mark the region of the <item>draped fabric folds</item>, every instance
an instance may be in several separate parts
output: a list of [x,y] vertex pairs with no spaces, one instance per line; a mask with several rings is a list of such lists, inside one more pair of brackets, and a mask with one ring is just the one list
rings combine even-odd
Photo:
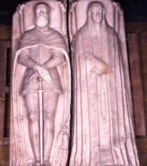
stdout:
[[[87,20],[77,33],[74,41],[73,50],[73,58],[74,80],[74,113],[73,136],[72,151],[71,155],[70,166],[99,166],[114,165],[135,166],[139,165],[138,160],[135,141],[132,120],[132,110],[130,110],[126,87],[126,83],[124,71],[124,64],[119,40],[114,30],[110,27],[105,19],[105,15],[103,15],[103,19],[100,26],[98,27],[93,26],[91,18],[87,15]],[[89,76],[91,71],[97,64],[98,59],[108,64],[112,70],[112,75],[107,75],[103,74],[93,79]]]

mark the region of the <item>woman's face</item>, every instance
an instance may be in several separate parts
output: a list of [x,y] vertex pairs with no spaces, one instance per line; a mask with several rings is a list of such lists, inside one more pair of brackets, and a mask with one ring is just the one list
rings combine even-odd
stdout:
[[91,11],[91,18],[94,24],[95,22],[96,24],[101,22],[103,18],[103,11],[101,7],[94,7]]

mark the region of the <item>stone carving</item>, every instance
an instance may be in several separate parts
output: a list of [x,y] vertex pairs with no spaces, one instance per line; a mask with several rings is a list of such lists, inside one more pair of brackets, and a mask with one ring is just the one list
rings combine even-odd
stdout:
[[[35,0],[19,6],[13,18],[13,34],[12,57],[13,64],[12,83],[12,94],[11,111],[10,166],[65,166],[68,160],[70,166],[101,166],[114,165],[135,166],[139,165],[134,135],[132,119],[132,108],[127,58],[124,28],[123,13],[117,3],[113,3],[109,0],[82,0],[71,2],[69,17],[68,21],[66,19],[66,3],[50,0]],[[71,94],[71,67],[73,68],[73,89],[74,100],[72,133],[71,138],[72,141],[71,154],[68,149],[69,137],[69,129]],[[67,50],[67,37],[66,22],[70,22],[69,23],[70,34],[73,41],[72,48],[72,67],[70,65]]]
[[[80,1],[75,5],[75,9],[72,9],[71,20],[74,26],[73,30],[71,34],[76,37],[73,40],[73,58],[74,80],[74,116],[72,149],[70,161],[70,166],[101,166],[114,165],[135,166],[139,166],[134,135],[132,119],[132,111],[129,84],[128,70],[124,30],[122,18],[123,14],[118,5],[108,0],[100,0],[98,1]],[[81,6],[84,8],[80,10]],[[83,21],[85,18],[85,24]]]
[[[14,17],[15,22],[17,23],[16,17],[20,18],[19,24],[14,24],[13,49],[13,55],[15,55],[13,63],[12,98],[11,128],[11,148],[10,165],[15,166],[37,166],[62,165],[66,165],[68,150],[69,106],[70,108],[70,67],[65,38],[62,33],[62,23],[60,27],[60,32],[54,29],[49,26],[51,20],[58,14],[57,10],[53,14],[54,9],[58,9],[59,13],[62,12],[60,3],[51,1],[34,1],[20,6]],[[32,18],[32,22],[34,26],[30,28],[31,16]],[[57,21],[60,21],[60,14]]]

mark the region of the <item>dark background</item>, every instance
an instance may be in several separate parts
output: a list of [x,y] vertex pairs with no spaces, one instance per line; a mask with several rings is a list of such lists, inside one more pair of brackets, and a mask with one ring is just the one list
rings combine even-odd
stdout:
[[[147,22],[147,0],[115,0],[115,1],[120,3],[121,6],[124,11],[125,19],[126,22]],[[19,4],[26,1],[24,0],[1,0],[0,3],[0,24],[4,24],[9,25],[11,24],[12,16],[18,4]]]

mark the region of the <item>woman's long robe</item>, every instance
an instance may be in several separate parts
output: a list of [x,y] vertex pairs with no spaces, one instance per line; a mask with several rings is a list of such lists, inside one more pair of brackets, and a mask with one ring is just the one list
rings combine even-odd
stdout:
[[[76,36],[74,44],[73,60],[74,76],[74,112],[73,143],[70,164],[70,166],[96,166],[117,165],[134,166],[138,165],[138,161],[136,148],[133,129],[132,120],[132,112],[128,98],[128,94],[126,86],[127,83],[125,79],[124,68],[124,64],[121,52],[120,44],[116,34],[112,28],[106,24],[104,19],[99,32],[94,31],[93,27],[87,23],[79,30]],[[92,79],[90,76],[90,72],[93,67],[97,65],[98,60],[104,61],[106,63],[111,67],[112,71],[112,75],[99,75],[97,79]]]

